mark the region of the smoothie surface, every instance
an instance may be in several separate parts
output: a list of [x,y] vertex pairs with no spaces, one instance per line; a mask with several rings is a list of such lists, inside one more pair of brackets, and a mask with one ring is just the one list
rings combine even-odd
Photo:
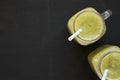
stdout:
[[82,13],[76,18],[75,22],[75,26],[73,27],[75,27],[75,31],[76,31],[81,28],[82,30],[82,31],[78,36],[83,39],[86,40],[90,40],[95,39],[100,35],[101,35],[102,32],[104,28],[104,24],[102,19],[100,15],[96,14],[97,13],[90,11],[92,12],[89,11],[87,12]]
[[111,53],[104,57],[101,63],[101,70],[103,74],[104,72],[104,70],[107,69],[109,70],[108,75],[108,77],[113,79],[120,78],[120,53],[115,52],[111,52]]

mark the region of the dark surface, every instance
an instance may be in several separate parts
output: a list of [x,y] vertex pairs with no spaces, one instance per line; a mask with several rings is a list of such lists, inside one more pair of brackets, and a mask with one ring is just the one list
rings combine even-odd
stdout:
[[[89,66],[87,59],[88,54],[93,50],[99,46],[103,45],[104,44],[114,44],[120,46],[119,42],[120,40],[120,9],[119,11],[120,4],[119,0],[85,0],[0,0],[0,79],[3,80],[98,80],[98,77],[94,74]],[[113,15],[106,21],[107,29],[107,31],[103,38],[101,39],[97,42],[96,43],[89,46],[85,47],[78,45],[75,41],[69,42],[68,43],[67,38],[70,36],[67,29],[67,22],[72,15],[73,15],[80,10],[89,6],[91,6],[97,9],[100,13],[106,10],[106,9],[110,9],[113,11]]]

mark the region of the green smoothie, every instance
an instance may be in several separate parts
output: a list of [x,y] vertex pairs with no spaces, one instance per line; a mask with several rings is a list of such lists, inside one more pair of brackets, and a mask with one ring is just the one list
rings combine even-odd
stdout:
[[89,12],[85,12],[81,14],[76,18],[75,23],[75,31],[77,31],[81,28],[83,30],[78,36],[83,39],[86,40],[91,40],[95,39],[100,36],[104,28],[104,24],[102,18],[97,14],[93,12],[87,11]]
[[77,32],[81,27],[82,31],[75,39],[75,41],[82,45],[88,45],[93,43],[97,41],[103,36],[106,31],[106,26],[104,21],[102,17],[99,13],[100,12],[97,12],[94,8],[88,7],[90,8],[86,8],[78,12],[69,19],[68,24],[68,29],[70,33],[71,34],[75,34],[73,33]]
[[108,80],[114,80],[112,79],[119,80],[118,78],[120,78],[120,48],[118,46],[110,45],[105,45],[103,46],[102,46],[98,48],[89,54],[88,59],[90,65],[93,70],[98,76],[101,80],[102,77],[105,69],[108,69],[109,71],[107,76]]
[[110,54],[104,57],[101,63],[101,70],[103,75],[105,69],[108,69],[109,70],[108,77],[114,79],[120,78],[120,51],[119,53],[117,52],[111,52]]

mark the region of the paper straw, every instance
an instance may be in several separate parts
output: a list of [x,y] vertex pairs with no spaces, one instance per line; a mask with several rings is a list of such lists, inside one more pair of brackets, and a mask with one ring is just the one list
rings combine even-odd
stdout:
[[82,33],[82,29],[81,28],[73,34],[67,39],[70,41],[71,41],[79,34],[80,34],[81,31]]
[[105,70],[103,76],[101,80],[106,80],[107,74],[108,76],[108,71],[110,70],[106,69]]

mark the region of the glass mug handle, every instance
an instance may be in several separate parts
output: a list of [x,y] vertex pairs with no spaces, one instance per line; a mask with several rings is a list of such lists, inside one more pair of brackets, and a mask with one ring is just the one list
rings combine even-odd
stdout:
[[108,10],[104,12],[100,15],[102,16],[104,20],[108,19],[112,14],[112,11],[110,10]]

